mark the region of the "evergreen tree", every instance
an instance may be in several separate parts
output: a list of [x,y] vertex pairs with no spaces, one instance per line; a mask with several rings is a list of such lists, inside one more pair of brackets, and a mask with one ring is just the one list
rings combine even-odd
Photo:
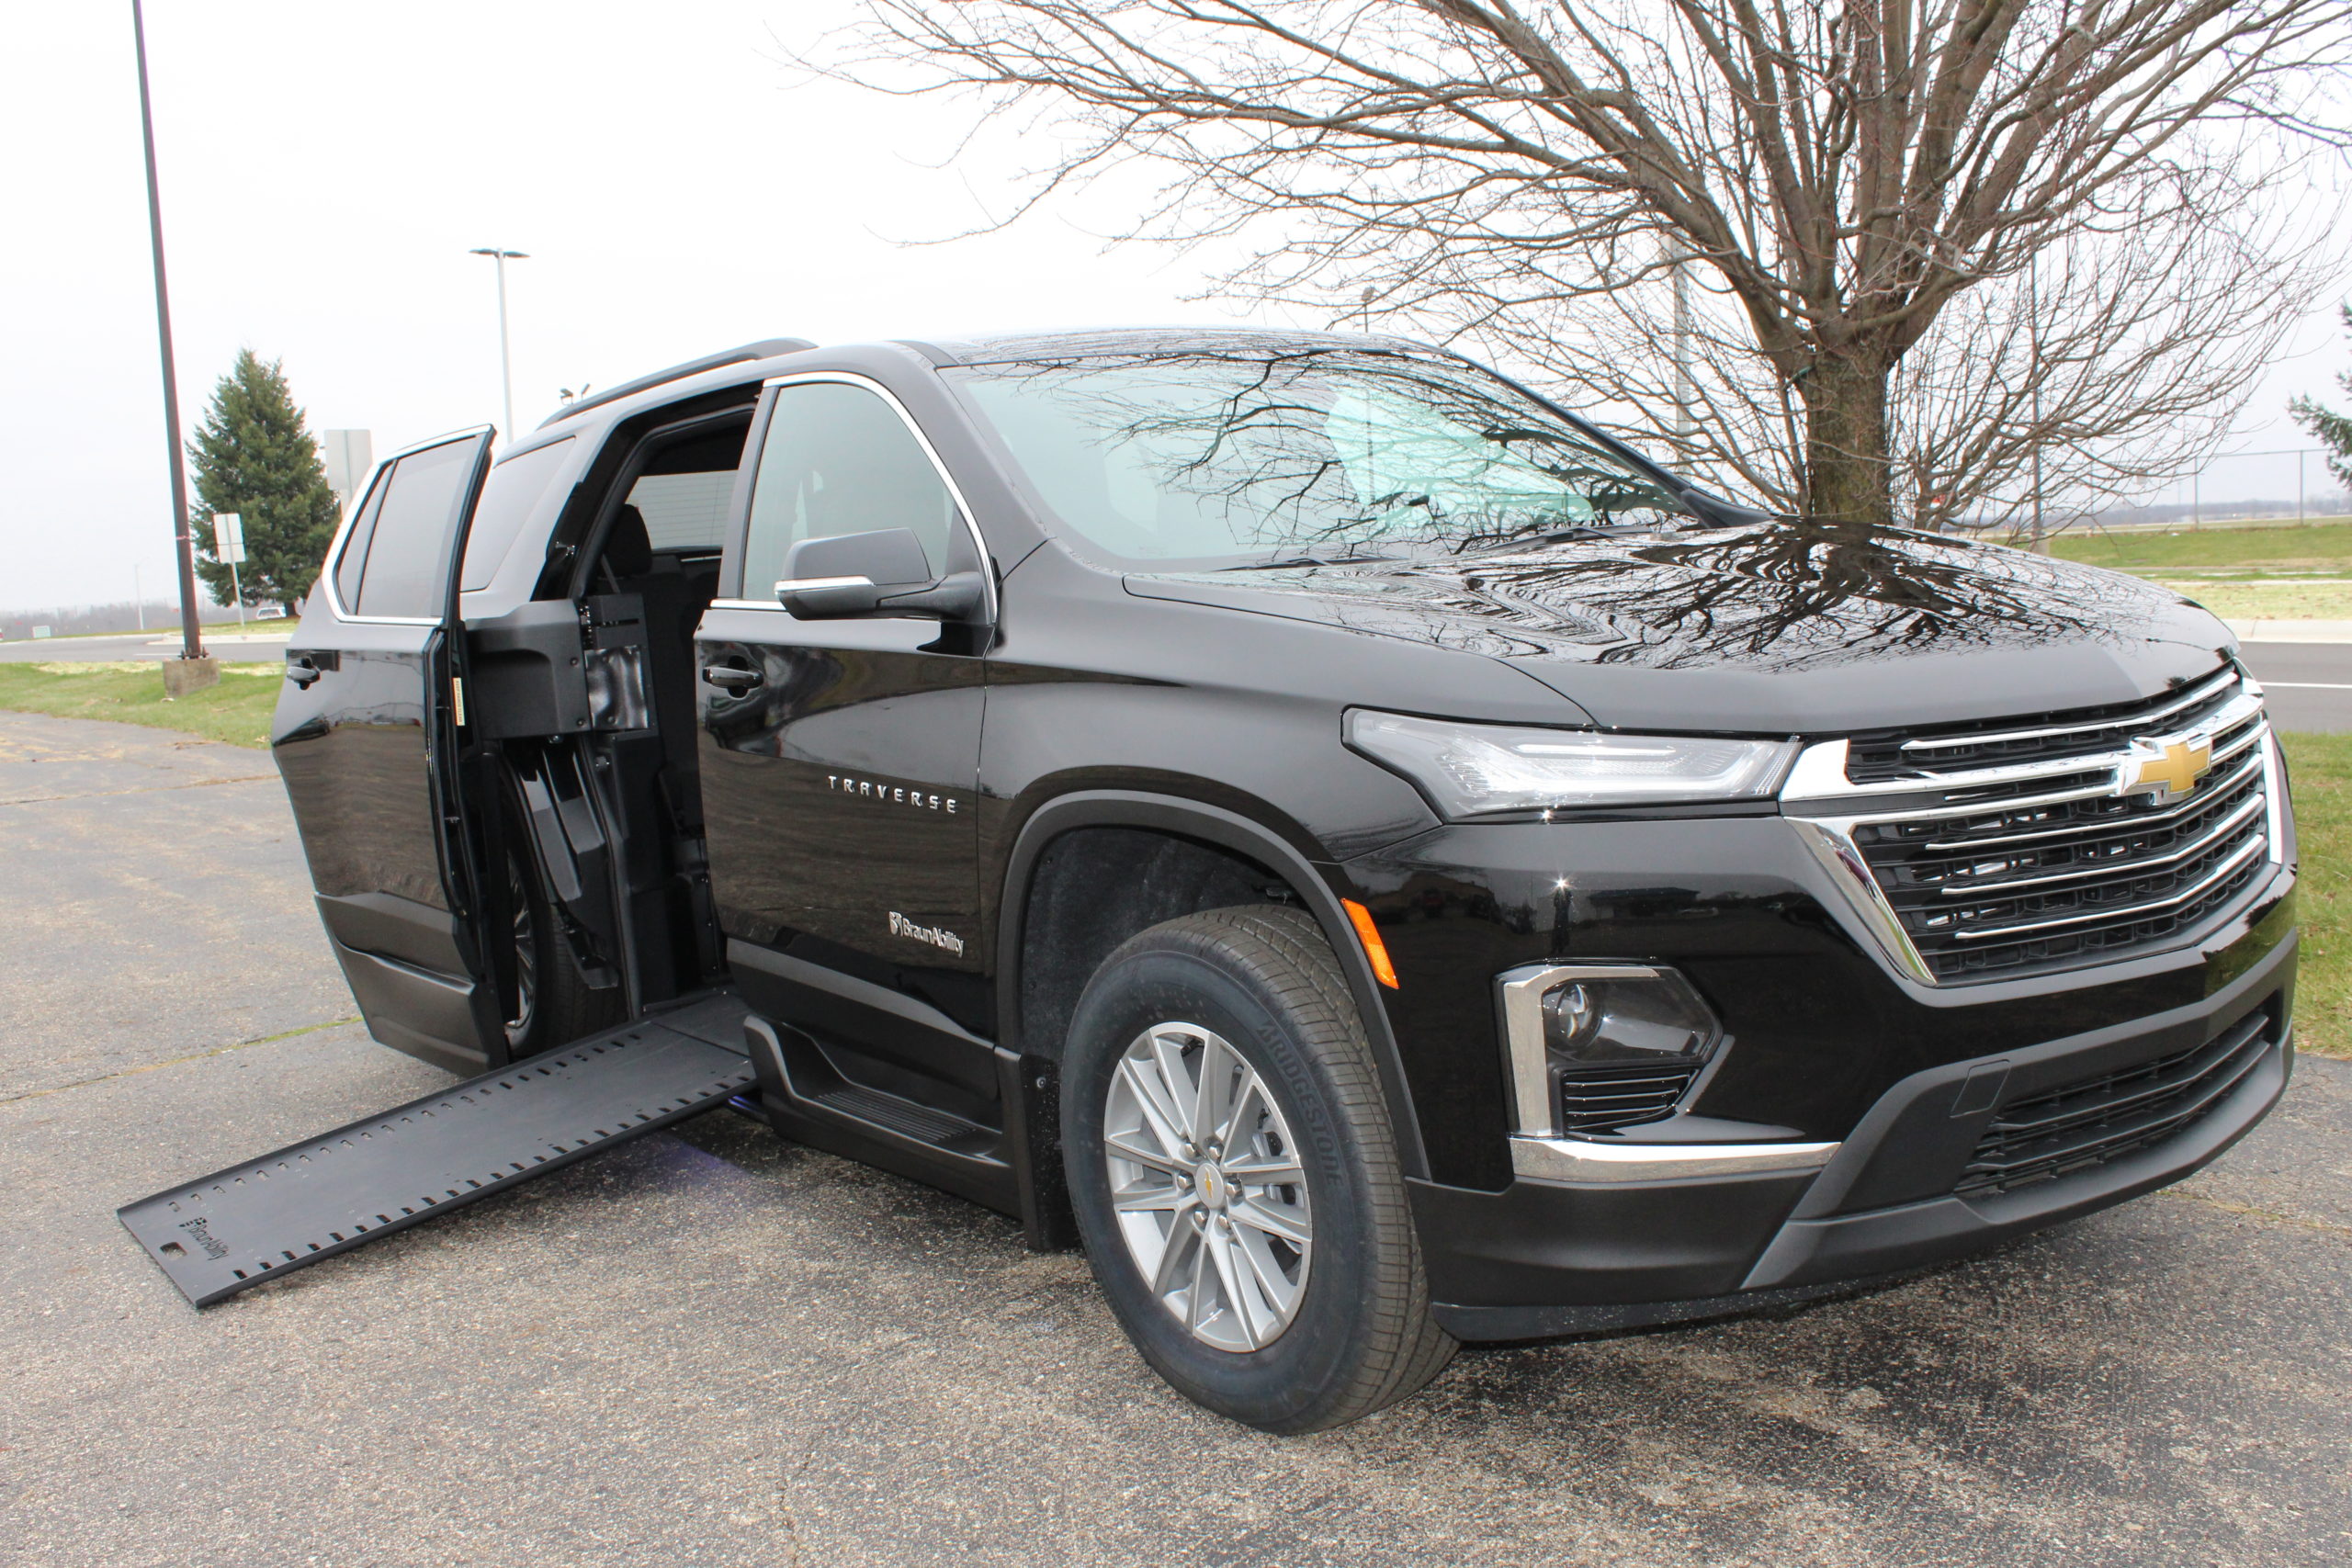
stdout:
[[232,567],[218,559],[210,525],[214,514],[228,512],[241,516],[247,559],[235,571],[246,604],[299,604],[315,580],[339,519],[339,503],[328,485],[317,446],[276,361],[263,362],[250,349],[241,350],[231,372],[221,378],[188,447],[198,503],[191,518],[198,554],[197,569],[218,604],[233,602]]
[[[2291,416],[2329,448],[2328,468],[2337,480],[2352,491],[2352,416],[2335,412],[2307,396],[2296,396],[2289,404]],[[2352,371],[2337,375],[2338,386],[2352,394]],[[2344,306],[2341,312],[2348,332],[2352,330],[2352,306]]]

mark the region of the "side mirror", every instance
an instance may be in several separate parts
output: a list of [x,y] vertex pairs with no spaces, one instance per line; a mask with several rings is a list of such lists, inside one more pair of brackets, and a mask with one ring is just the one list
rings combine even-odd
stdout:
[[871,617],[907,617],[953,621],[970,619],[986,604],[985,587],[979,572],[957,572],[934,581],[919,540],[910,529],[899,528],[799,541],[786,556],[784,577],[774,585],[777,600],[797,618],[813,620]]

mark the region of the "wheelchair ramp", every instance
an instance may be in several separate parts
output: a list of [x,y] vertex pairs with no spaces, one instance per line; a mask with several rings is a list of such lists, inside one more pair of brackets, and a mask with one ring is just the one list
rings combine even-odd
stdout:
[[198,1307],[525,1181],[723,1103],[753,1087],[753,1070],[741,1042],[746,1009],[732,996],[715,995],[528,1059],[128,1205],[118,1216],[174,1283]]

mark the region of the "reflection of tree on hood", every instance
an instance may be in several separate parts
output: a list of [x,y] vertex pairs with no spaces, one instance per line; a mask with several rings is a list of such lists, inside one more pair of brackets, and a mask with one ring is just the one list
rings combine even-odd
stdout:
[[[1789,669],[1873,654],[2114,637],[2117,611],[2169,604],[2171,596],[2128,579],[2054,567],[2039,558],[1850,523],[1799,519],[1747,527],[1464,557],[1443,563],[1418,563],[1398,575],[1460,584],[1459,611],[1504,619],[1521,631],[1580,628],[1585,658],[1667,668],[1736,655]],[[1619,635],[1595,649],[1590,632],[1603,627]]]

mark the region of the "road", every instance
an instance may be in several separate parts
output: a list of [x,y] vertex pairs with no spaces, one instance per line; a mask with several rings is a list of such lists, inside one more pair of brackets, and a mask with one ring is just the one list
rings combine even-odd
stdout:
[[[157,660],[175,657],[182,645],[179,636],[168,627],[146,632],[117,636],[12,640],[0,644],[0,662],[84,662]],[[280,658],[289,634],[266,630],[266,623],[256,623],[254,630],[245,633],[206,629],[207,650],[226,660],[275,660]]]
[[[2352,643],[2246,643],[2243,649],[2250,669],[2272,689],[2271,705],[2280,729],[2352,731]],[[102,661],[158,660],[173,656],[177,639],[152,633],[120,637],[85,637],[0,643],[0,661]],[[256,631],[237,641],[232,635],[212,634],[208,640],[217,657],[233,660],[273,660],[281,658],[287,634]]]
[[275,1565],[1016,1564],[1559,1564],[2278,1568],[2351,1560],[2352,1066],[2308,1059],[2272,1121],[2190,1183],[1893,1291],[1792,1314],[1578,1343],[1472,1351],[1413,1402],[1333,1435],[1282,1440],[1232,1427],[1172,1395],[1125,1346],[1077,1257],[1027,1254],[1012,1224],[934,1191],[789,1145],[722,1111],[196,1314],[117,1226],[112,1209],[170,1183],[426,1091],[447,1077],[366,1040],[311,912],[297,839],[263,756],[155,731],[0,713],[0,861],[9,871],[0,948],[0,1563],[33,1568],[271,1568]]

